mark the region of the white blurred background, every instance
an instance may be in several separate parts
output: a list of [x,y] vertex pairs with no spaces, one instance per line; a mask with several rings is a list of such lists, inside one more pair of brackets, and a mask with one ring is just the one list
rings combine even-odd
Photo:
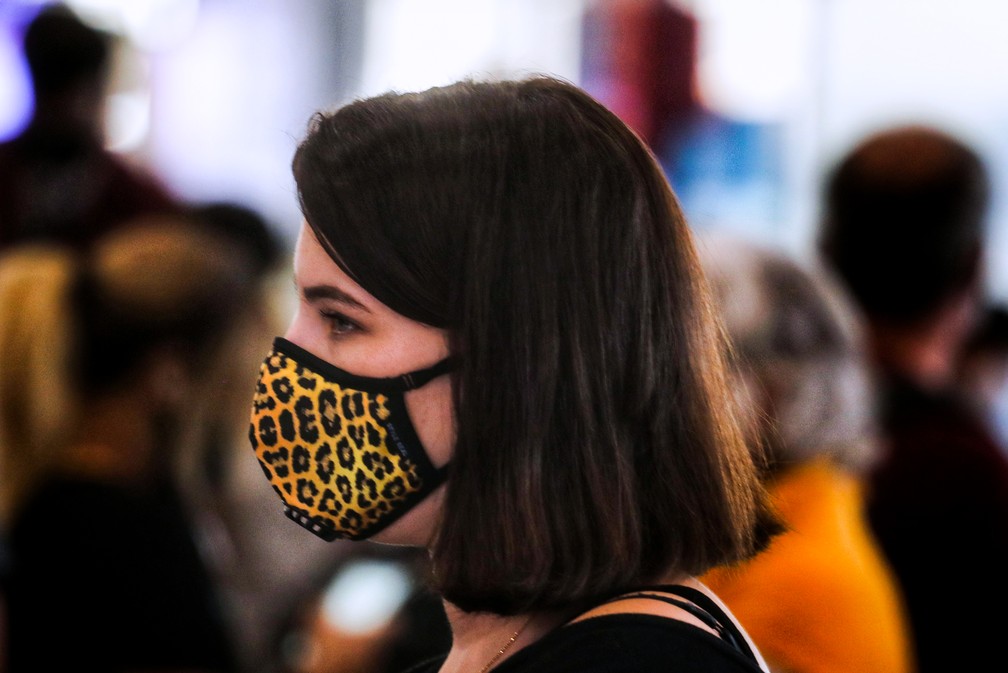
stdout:
[[[388,89],[419,89],[468,76],[495,77],[547,71],[581,83],[585,48],[582,14],[593,0],[71,0],[69,4],[90,21],[124,36],[108,116],[109,145],[149,163],[180,196],[196,199],[231,198],[259,209],[291,236],[300,222],[288,162],[311,111]],[[776,171],[738,191],[712,220],[705,211],[692,214],[695,226],[726,226],[804,252],[814,231],[821,175],[832,160],[863,134],[891,122],[934,122],[972,142],[989,162],[995,181],[990,264],[991,293],[1008,297],[1008,240],[1004,188],[1008,163],[1008,42],[1002,35],[1008,20],[1008,2],[983,0],[681,0],[699,20],[699,91],[709,109],[745,124],[775,129]],[[0,139],[11,136],[24,124],[31,109],[31,94],[18,46],[23,25],[43,3],[38,0],[0,0]]]

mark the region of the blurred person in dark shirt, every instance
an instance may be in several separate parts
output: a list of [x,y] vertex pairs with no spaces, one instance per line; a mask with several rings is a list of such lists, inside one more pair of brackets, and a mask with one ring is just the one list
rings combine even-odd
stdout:
[[[1008,462],[983,420],[962,397],[956,383],[956,363],[979,315],[983,296],[983,255],[990,185],[987,170],[979,154],[963,141],[937,128],[911,125],[884,129],[864,139],[844,155],[826,178],[825,211],[819,243],[826,262],[839,274],[868,319],[870,349],[881,380],[881,418],[886,440],[885,452],[871,473],[868,506],[870,522],[901,584],[910,614],[920,672],[982,669],[1001,656],[1000,621],[981,616],[1008,603]],[[960,574],[967,574],[975,582],[963,586]]]
[[198,434],[188,424],[207,422],[199,410],[215,404],[220,364],[252,287],[248,261],[230,240],[183,219],[158,216],[133,220],[96,241],[87,254],[56,243],[23,243],[0,254],[0,471],[0,521],[9,544],[10,560],[4,590],[8,608],[8,672],[56,670],[230,672],[238,670],[230,625],[231,612],[220,591],[179,483],[178,466],[183,441]]
[[113,36],[86,24],[66,7],[58,4],[44,7],[28,26],[23,47],[31,77],[34,96],[34,111],[27,127],[18,136],[0,146],[0,249],[24,240],[58,240],[77,247],[86,246],[105,231],[134,216],[149,212],[168,212],[177,210],[180,201],[153,173],[104,147],[104,105],[112,58]]

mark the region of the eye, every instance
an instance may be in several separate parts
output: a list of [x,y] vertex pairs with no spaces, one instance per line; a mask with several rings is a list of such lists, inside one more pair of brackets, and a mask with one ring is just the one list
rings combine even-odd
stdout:
[[359,325],[342,314],[333,310],[320,309],[319,313],[323,320],[328,324],[331,335],[336,336],[343,336],[361,330]]

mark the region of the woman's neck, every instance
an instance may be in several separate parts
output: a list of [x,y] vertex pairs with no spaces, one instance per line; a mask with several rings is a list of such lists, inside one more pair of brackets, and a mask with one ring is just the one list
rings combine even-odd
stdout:
[[493,668],[523,648],[535,642],[568,620],[565,615],[545,612],[504,616],[492,613],[466,613],[446,600],[445,609],[452,632],[452,647],[439,673],[482,673]]

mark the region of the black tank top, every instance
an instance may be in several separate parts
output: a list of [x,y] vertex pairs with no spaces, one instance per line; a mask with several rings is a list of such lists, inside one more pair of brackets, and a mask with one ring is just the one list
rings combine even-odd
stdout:
[[[490,673],[762,673],[758,660],[744,636],[718,604],[701,591],[680,585],[662,585],[636,588],[601,601],[599,605],[629,598],[646,598],[666,602],[688,611],[718,634],[713,634],[693,624],[660,615],[641,613],[618,613],[594,616],[565,624],[518,651],[492,669]],[[409,668],[406,673],[436,673],[444,662],[445,655]]]

